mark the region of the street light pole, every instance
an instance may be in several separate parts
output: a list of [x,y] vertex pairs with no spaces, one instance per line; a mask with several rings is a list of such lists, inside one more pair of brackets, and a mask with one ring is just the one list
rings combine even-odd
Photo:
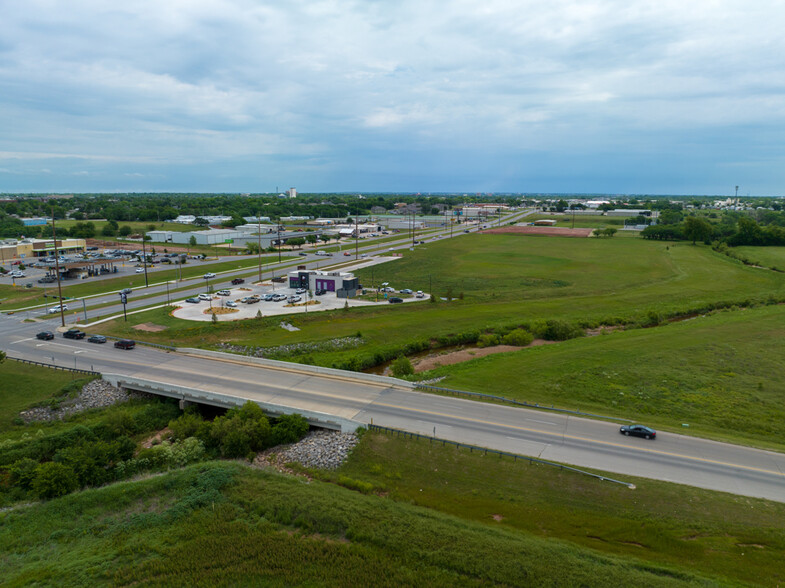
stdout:
[[262,279],[262,268],[261,245],[261,229],[260,212],[258,212],[257,215],[258,231],[257,229],[258,241],[258,278],[261,285]]
[[52,205],[52,219],[53,241],[55,255],[56,271],[58,287],[59,306],[61,318],[61,326],[65,327],[64,316],[63,302],[59,267],[59,255],[57,247],[57,242],[54,211],[54,205]]
[[147,264],[146,250],[145,245],[145,240],[146,236],[143,232],[142,238],[143,256],[143,266],[145,278],[145,288],[149,287],[148,279]]

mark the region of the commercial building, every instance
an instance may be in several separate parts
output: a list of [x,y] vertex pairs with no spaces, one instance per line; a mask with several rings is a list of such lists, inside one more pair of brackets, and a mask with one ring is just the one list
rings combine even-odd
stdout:
[[359,289],[359,278],[355,277],[352,273],[336,271],[331,272],[327,271],[311,270],[297,270],[288,273],[288,279],[289,287],[294,288],[304,288],[311,291],[322,290],[336,293],[337,297],[342,298],[354,297]]
[[231,243],[235,239],[246,236],[246,233],[232,229],[207,229],[209,230],[183,232],[167,231],[150,231],[145,234],[150,237],[153,242],[180,244],[189,245],[193,236],[197,245],[213,245]]
[[20,218],[24,225],[25,226],[40,226],[48,224],[49,219],[42,217],[37,217],[35,218]]
[[[32,258],[46,257],[54,254],[55,244],[52,239],[31,239],[13,240],[6,240],[0,247],[0,262],[17,258],[21,259]],[[84,239],[71,238],[67,239],[57,240],[57,247],[58,253],[66,254],[84,250],[86,244]]]

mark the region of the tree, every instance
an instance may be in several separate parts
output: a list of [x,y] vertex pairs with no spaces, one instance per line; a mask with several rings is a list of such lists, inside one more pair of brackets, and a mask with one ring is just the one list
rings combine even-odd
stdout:
[[392,372],[395,377],[400,377],[414,374],[414,369],[409,359],[404,356],[400,356],[393,362],[392,367]]
[[294,443],[298,441],[306,435],[309,429],[309,424],[300,414],[292,414],[290,415],[284,415],[278,418],[275,424],[272,428],[271,444],[276,445]]
[[317,241],[317,236],[313,234],[310,234],[305,237],[306,241],[310,244],[315,244]]
[[305,239],[301,237],[297,237],[295,238],[291,238],[286,241],[286,244],[293,247],[297,247],[302,248],[302,247],[305,243]]
[[47,462],[40,465],[36,468],[36,473],[31,485],[33,492],[42,499],[50,499],[65,495],[76,490],[79,486],[77,476],[73,469],[61,463]]
[[209,225],[209,221],[206,219],[202,217],[197,217],[193,222],[194,225],[203,227]]
[[0,364],[4,362],[7,356],[5,352],[1,350],[0,351]]
[[195,236],[193,235],[192,234],[189,240],[189,245],[192,247],[197,245],[197,241]]
[[117,230],[110,224],[107,224],[102,228],[101,233],[102,236],[111,237],[115,236],[117,234]]
[[123,237],[126,237],[132,233],[132,228],[128,225],[124,225],[119,228],[119,235]]
[[705,241],[709,239],[713,232],[713,228],[711,224],[704,219],[694,216],[690,216],[685,219],[683,231],[686,238],[695,244],[697,240]]

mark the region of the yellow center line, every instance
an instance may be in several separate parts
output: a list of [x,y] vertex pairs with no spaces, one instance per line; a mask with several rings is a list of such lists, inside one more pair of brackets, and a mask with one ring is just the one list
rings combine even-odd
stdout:
[[480,419],[449,414],[383,403],[374,402],[375,405],[428,415],[437,416],[469,422],[490,425],[497,427],[541,434],[551,437],[594,443],[617,448],[628,449],[659,455],[731,467],[784,477],[785,473],[778,471],[770,470],[721,461],[646,448],[633,447],[607,441],[588,439],[582,437],[556,433],[525,427]]

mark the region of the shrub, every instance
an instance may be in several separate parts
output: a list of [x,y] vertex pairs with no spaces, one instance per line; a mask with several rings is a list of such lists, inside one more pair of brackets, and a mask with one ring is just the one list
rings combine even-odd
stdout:
[[536,321],[532,326],[533,331],[536,336],[543,339],[555,341],[562,341],[578,337],[583,336],[584,332],[576,325],[571,324],[565,321],[557,319],[549,319],[544,321]]
[[480,336],[477,342],[478,347],[482,348],[492,346],[498,345],[500,342],[500,338],[497,334],[488,333]]
[[276,445],[294,443],[303,438],[307,433],[309,429],[309,425],[305,418],[298,414],[280,416],[272,428],[271,444]]
[[52,462],[47,462],[37,466],[34,479],[31,486],[36,495],[42,499],[50,499],[65,495],[77,489],[79,485],[76,473],[69,467],[63,464]]
[[410,375],[414,374],[414,369],[409,359],[404,356],[400,356],[393,362],[392,367],[392,372],[395,377],[401,377]]
[[246,457],[249,453],[261,450],[268,445],[271,437],[271,428],[268,420],[259,406],[249,400],[240,408],[231,409],[226,415],[215,419],[210,428],[210,437],[212,444],[218,448],[224,457]]
[[187,413],[169,422],[169,427],[175,440],[182,440],[191,437],[196,437],[198,432],[204,421],[201,416],[197,414]]
[[26,489],[30,489],[36,474],[36,468],[38,467],[39,463],[32,459],[28,458],[24,458],[12,464],[9,468],[10,482],[15,486]]
[[512,331],[503,337],[502,342],[507,345],[520,346],[525,346],[530,344],[533,340],[533,335],[527,331],[519,328]]

